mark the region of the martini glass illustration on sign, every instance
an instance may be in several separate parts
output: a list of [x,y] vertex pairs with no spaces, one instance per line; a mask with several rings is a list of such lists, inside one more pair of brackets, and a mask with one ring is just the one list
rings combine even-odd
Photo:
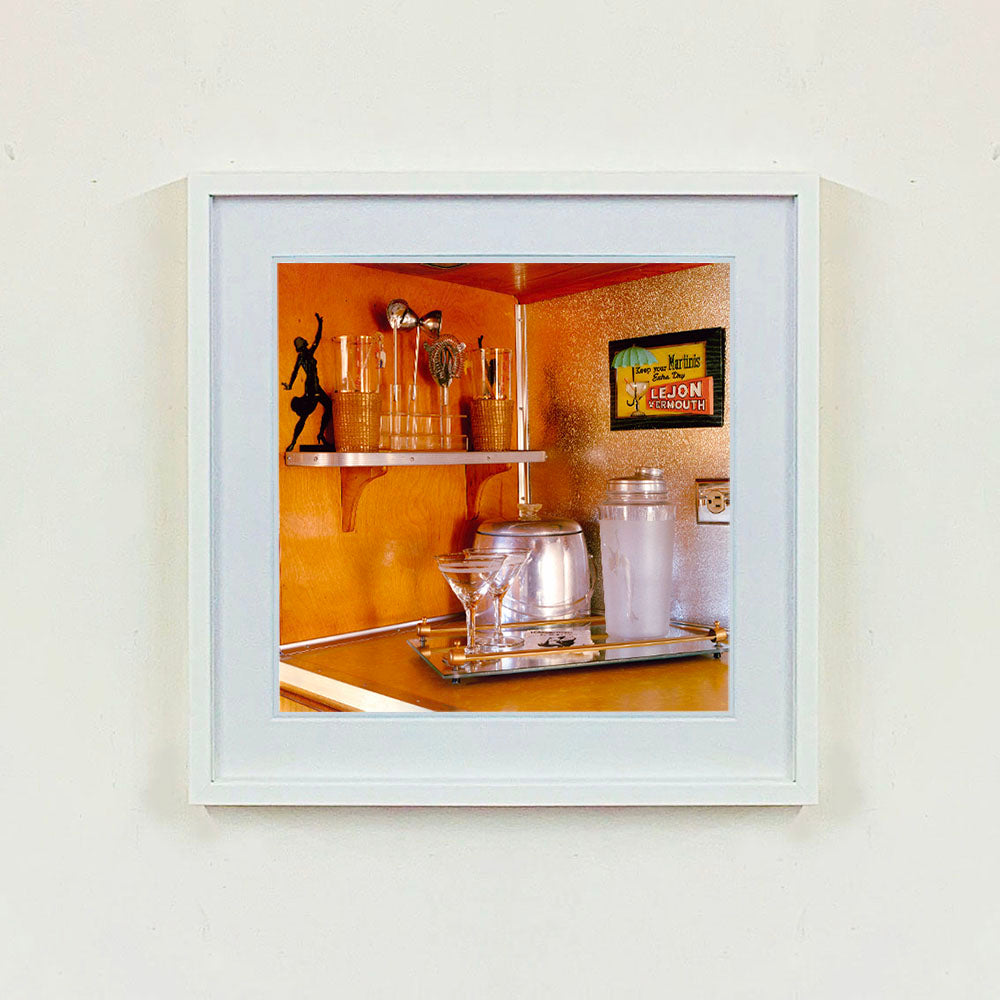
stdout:
[[624,382],[630,408],[634,405],[636,416],[639,412],[640,400],[649,383],[645,381],[636,380],[635,367],[646,367],[657,364],[656,356],[647,349],[634,344],[616,353],[612,361],[612,366],[616,369],[631,368],[631,379]]
[[438,568],[463,606],[466,616],[467,636],[465,652],[469,657],[485,651],[477,645],[475,618],[480,603],[490,587],[492,581],[504,563],[504,554],[478,554],[468,557],[465,552],[440,554],[435,557]]

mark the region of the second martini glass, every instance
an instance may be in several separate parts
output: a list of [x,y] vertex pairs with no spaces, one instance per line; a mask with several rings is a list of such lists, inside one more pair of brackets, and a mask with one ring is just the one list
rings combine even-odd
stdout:
[[[494,611],[494,621],[492,633],[482,646],[483,651],[494,652],[502,652],[508,649],[518,648],[524,645],[524,638],[504,634],[501,628],[502,602],[511,584],[531,556],[529,551],[515,551],[502,554],[500,564],[488,584],[488,591],[492,599]],[[482,550],[465,550],[468,559],[473,559],[482,554]]]
[[467,635],[465,651],[469,657],[485,651],[483,647],[477,646],[475,618],[479,603],[486,594],[495,575],[503,567],[504,555],[499,553],[474,553],[468,556],[465,551],[435,556],[438,567],[454,593],[461,602],[466,613]]

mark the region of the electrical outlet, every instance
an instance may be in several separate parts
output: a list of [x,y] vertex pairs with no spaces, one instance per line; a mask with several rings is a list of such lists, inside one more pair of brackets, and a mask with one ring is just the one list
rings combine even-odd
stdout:
[[697,479],[697,502],[696,519],[698,524],[730,524],[730,492],[728,479]]

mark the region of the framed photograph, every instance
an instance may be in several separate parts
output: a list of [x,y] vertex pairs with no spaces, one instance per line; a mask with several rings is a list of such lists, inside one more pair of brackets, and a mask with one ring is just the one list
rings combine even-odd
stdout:
[[816,801],[817,542],[818,178],[799,175],[548,174],[195,175],[189,179],[189,389],[190,801],[226,804],[533,805],[794,804]]

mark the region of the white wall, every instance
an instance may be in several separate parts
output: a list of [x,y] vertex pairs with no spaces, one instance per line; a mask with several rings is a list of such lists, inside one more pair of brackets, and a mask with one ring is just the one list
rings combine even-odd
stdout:
[[[320,3],[14,3],[0,13],[0,330],[2,334],[2,545],[4,874],[0,880],[0,993],[7,998],[265,997],[295,996],[833,998],[984,997],[997,994],[998,883],[997,568],[1000,148],[996,5],[796,0],[689,2]],[[208,809],[185,805],[185,174],[206,169],[410,169],[414,168],[808,169],[825,175],[823,340],[822,805],[805,809],[469,810]]]

